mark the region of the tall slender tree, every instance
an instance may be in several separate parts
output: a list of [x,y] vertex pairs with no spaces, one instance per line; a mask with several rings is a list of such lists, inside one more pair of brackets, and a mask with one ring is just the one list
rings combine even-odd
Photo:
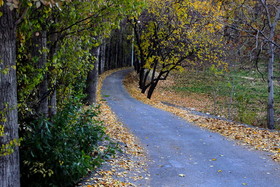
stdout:
[[[266,61],[267,71],[267,86],[268,90],[267,107],[267,126],[270,130],[275,128],[274,95],[274,68],[276,59],[275,56],[279,51],[280,43],[279,38],[280,6],[280,2],[276,0],[251,0],[241,1],[227,0],[223,2],[223,6],[227,16],[224,19],[224,23],[227,28],[230,28],[232,33],[228,33],[232,36],[236,35],[232,32],[238,33],[237,38],[234,42],[238,43],[242,43],[243,46],[246,46],[247,52],[251,58],[251,59],[255,60],[257,69],[258,71],[258,63],[262,58],[262,61]],[[230,6],[230,12],[228,10]]]
[[[17,101],[17,90],[16,67],[16,14],[15,10],[11,10],[5,3],[4,5],[0,4],[0,13],[2,14],[0,17],[0,125],[4,127],[4,136],[0,137],[0,146],[3,147],[3,145],[11,144],[15,139],[18,139],[18,124]],[[0,187],[20,187],[19,160],[19,154],[18,147],[14,146],[12,151],[8,154],[0,155]]]

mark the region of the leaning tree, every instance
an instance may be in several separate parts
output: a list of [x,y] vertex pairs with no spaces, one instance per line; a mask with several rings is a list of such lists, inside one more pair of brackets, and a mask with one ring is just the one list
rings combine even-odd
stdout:
[[218,6],[214,6],[208,2],[193,1],[185,0],[181,1],[167,0],[161,1],[153,0],[149,0],[149,6],[141,15],[138,19],[134,19],[131,21],[133,25],[136,50],[136,59],[135,66],[139,75],[139,86],[144,94],[148,89],[147,97],[150,98],[159,81],[167,78],[171,71],[176,70],[184,70],[184,66],[196,62],[200,63],[213,64],[217,66],[226,65],[221,59],[223,55],[223,45],[220,41],[223,39],[215,35],[216,32],[222,29],[221,25],[216,18],[223,13]]

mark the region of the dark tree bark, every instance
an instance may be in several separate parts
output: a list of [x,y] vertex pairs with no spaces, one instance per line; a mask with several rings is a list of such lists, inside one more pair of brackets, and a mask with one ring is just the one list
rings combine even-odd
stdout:
[[98,74],[98,69],[99,61],[98,61],[100,54],[100,47],[98,47],[94,49],[93,48],[92,52],[96,59],[94,63],[94,68],[88,73],[87,80],[87,85],[86,92],[87,96],[86,100],[86,104],[91,105],[95,103],[96,103],[97,96],[97,92]]
[[149,88],[147,95],[147,98],[150,99],[151,99],[153,93],[158,83],[159,79],[156,79],[156,80],[152,82],[150,87]]
[[134,55],[136,54],[133,54],[133,55],[134,56],[133,60],[134,58],[133,63],[134,69],[137,73],[138,75],[140,72],[140,68],[141,70],[140,65],[139,59]]
[[147,75],[145,77],[145,69],[143,68],[145,64],[145,56],[143,51],[141,47],[139,46],[141,46],[140,31],[136,23],[137,22],[135,19],[135,24],[133,25],[134,35],[136,43],[136,44],[139,48],[139,51],[140,53],[138,57],[135,58],[137,58],[135,66],[136,70],[139,75],[139,87],[142,91],[143,94],[145,92],[147,88],[145,88],[146,81]]
[[[148,93],[147,94],[147,98],[151,99],[153,93],[160,80],[166,80],[167,76],[168,78],[169,72],[162,72],[162,70],[156,78],[155,77],[155,69],[153,72],[151,84],[149,87]],[[165,74],[164,78],[161,77]]]
[[[57,96],[56,85],[50,85],[54,87],[53,88],[51,93],[49,97],[49,101],[48,105],[49,111],[48,115],[51,117],[57,114]],[[52,60],[57,51],[57,47],[58,37],[57,33],[54,33],[54,34],[50,36],[50,42],[51,46],[48,48],[50,48],[49,59]],[[51,70],[54,68],[53,65],[48,69]],[[56,18],[55,21],[56,23]]]
[[56,89],[54,89],[50,96],[49,103],[49,116],[52,117],[57,114],[57,93]]
[[110,40],[109,42],[104,44],[106,45],[105,49],[105,58],[104,71],[110,70],[109,69],[109,63],[111,60],[111,50],[108,43],[110,43]]
[[[39,97],[40,101],[39,106],[39,113],[47,117],[48,115],[48,87],[47,72],[39,86]],[[40,49],[42,53],[39,59],[39,64],[38,62],[39,68],[45,68],[47,60],[47,53],[43,51],[47,48],[47,33],[46,31],[42,31],[40,36],[39,36],[41,40],[41,49]]]
[[119,40],[117,39],[116,38],[115,46],[113,52],[113,54],[115,58],[114,57],[114,62],[110,68],[111,69],[113,69],[119,67],[119,63],[118,59],[119,53],[120,52],[119,45],[117,41]]
[[[144,71],[144,77],[140,79],[141,83],[140,82],[141,86],[141,93],[143,93],[144,94],[149,86],[150,86],[151,82],[147,84],[146,84],[148,77],[150,73],[150,70],[148,69],[146,69],[146,72],[144,68],[142,68]],[[152,81],[152,80],[153,79],[149,80]]]
[[145,73],[145,69],[141,67],[139,69],[139,81],[138,85],[139,83],[139,88],[142,89],[144,88],[145,84],[144,83]]
[[160,80],[161,76],[161,72],[156,78],[156,71],[158,63],[156,60],[154,63],[154,66],[152,74],[150,86],[148,86],[149,88],[147,96],[147,98],[151,99],[153,93],[157,85],[159,80]]
[[99,63],[98,66],[98,73],[101,74],[104,72],[105,60],[106,45],[107,44],[102,44],[100,47]]
[[[4,6],[0,7],[0,12],[4,13],[0,18],[0,112],[2,120],[0,120],[0,125],[4,125],[5,135],[2,137],[0,137],[0,146],[4,144],[9,143],[11,140],[18,139],[18,123],[17,100],[17,87],[16,72],[15,68],[16,64],[16,31],[15,16],[15,12],[10,10],[5,4]],[[0,187],[20,187],[19,160],[19,152],[18,147],[15,147],[13,153],[9,155],[5,156],[0,156]],[[3,72],[6,68],[7,72]]]
[[[46,65],[47,59],[47,54],[45,50],[47,47],[47,33],[46,31],[42,31],[40,32],[36,32],[33,39],[33,56],[39,57],[38,58],[38,68],[40,69],[44,69]],[[38,101],[37,110],[38,114],[47,117],[48,115],[48,86],[47,73],[44,73],[43,78],[43,79],[39,85],[38,88]]]

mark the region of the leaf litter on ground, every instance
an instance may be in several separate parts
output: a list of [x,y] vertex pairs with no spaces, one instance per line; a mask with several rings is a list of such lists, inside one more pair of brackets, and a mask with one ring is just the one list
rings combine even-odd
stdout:
[[106,77],[115,72],[121,69],[117,69],[115,70],[108,71],[100,75],[98,82],[98,100],[98,104],[100,104],[100,109],[101,115],[99,116],[99,120],[103,121],[106,129],[106,133],[113,141],[117,143],[121,151],[117,153],[114,157],[107,160],[105,164],[83,180],[76,186],[91,187],[111,187],[136,186],[140,180],[142,184],[149,180],[150,176],[147,169],[147,159],[144,151],[139,142],[131,132],[120,122],[118,120],[115,114],[111,110],[109,106],[107,105],[106,100],[102,99],[101,90],[103,81]]

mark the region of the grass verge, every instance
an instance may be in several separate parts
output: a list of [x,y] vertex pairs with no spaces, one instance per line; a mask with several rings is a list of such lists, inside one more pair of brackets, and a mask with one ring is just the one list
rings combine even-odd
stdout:
[[[202,71],[186,71],[183,73],[179,73],[173,74],[173,79],[177,80],[172,84],[161,88],[174,92],[184,98],[192,96],[193,100],[202,101],[207,103],[207,106],[195,101],[192,107],[204,112],[209,112],[213,114],[222,116],[235,121],[261,127],[266,127],[266,118],[267,96],[268,96],[267,89],[267,84],[258,72],[246,70],[241,70],[221,73],[211,70]],[[276,128],[280,128],[280,88],[276,81],[275,83],[275,110]]]

